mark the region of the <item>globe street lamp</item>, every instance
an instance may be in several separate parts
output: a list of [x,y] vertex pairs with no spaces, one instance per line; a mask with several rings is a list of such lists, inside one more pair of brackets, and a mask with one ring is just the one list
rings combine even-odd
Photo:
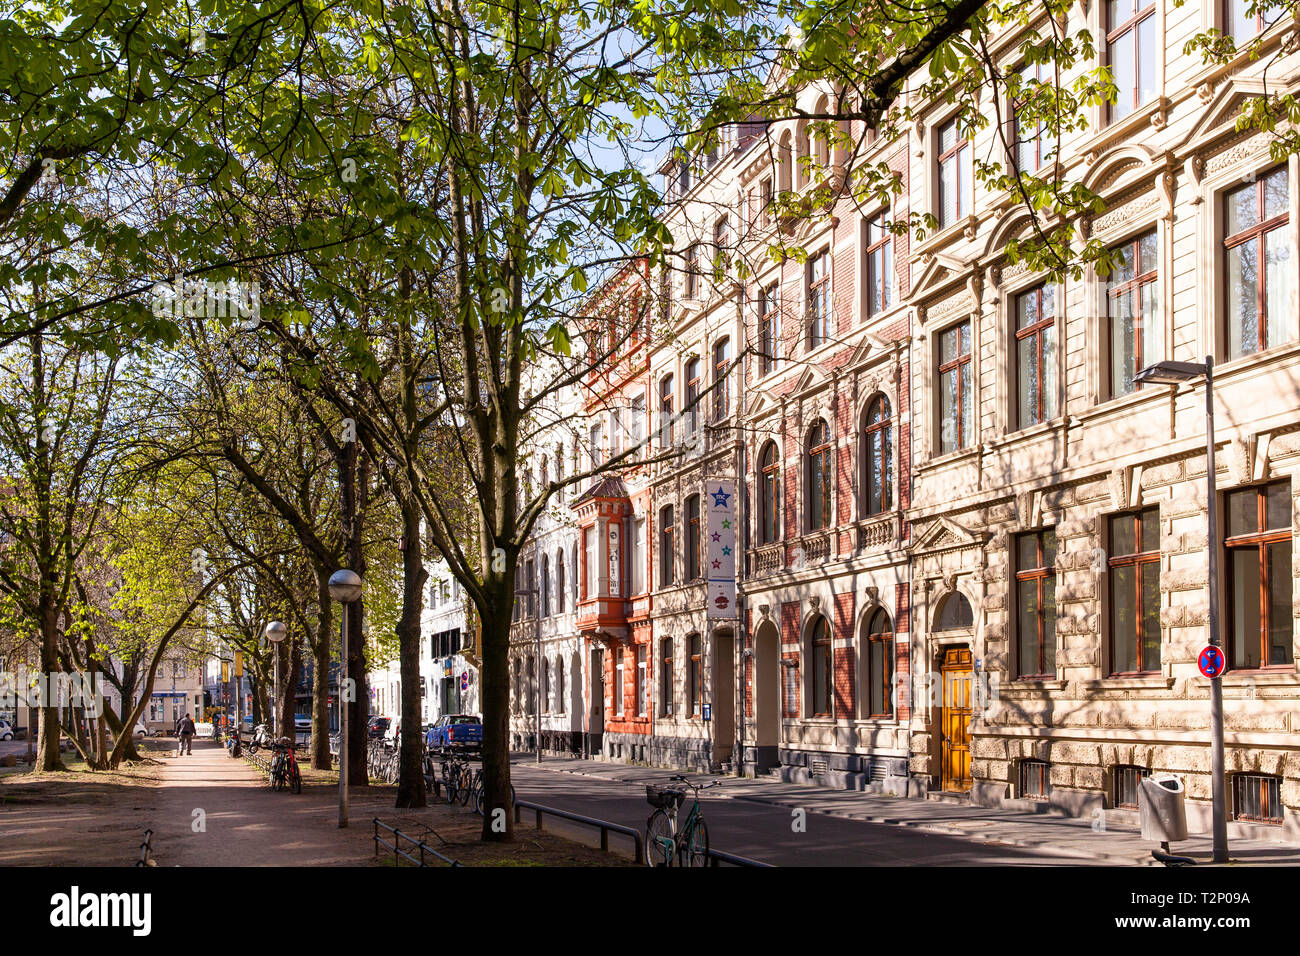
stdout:
[[358,574],[348,569],[340,569],[329,578],[328,587],[332,599],[342,605],[341,638],[341,666],[339,688],[340,737],[339,760],[339,828],[346,828],[348,824],[348,726],[346,702],[346,689],[348,685],[348,648],[347,605],[359,598],[364,584]]
[[274,649],[274,693],[273,726],[276,739],[278,740],[282,733],[280,725],[280,716],[281,704],[279,682],[279,648],[287,633],[287,627],[280,621],[272,621],[267,625],[266,634]]
[[[1135,377],[1137,383],[1163,384],[1174,386],[1204,378],[1206,386],[1206,430],[1208,530],[1209,642],[1212,646],[1221,647],[1219,635],[1216,475],[1213,388],[1213,356],[1207,356],[1204,363],[1169,361],[1158,362],[1141,370]],[[1210,678],[1210,694],[1212,749],[1212,817],[1213,863],[1228,863],[1222,682],[1220,677]]]

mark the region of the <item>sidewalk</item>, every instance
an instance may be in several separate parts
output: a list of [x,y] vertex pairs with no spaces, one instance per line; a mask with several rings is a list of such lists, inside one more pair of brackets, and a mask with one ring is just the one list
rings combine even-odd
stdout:
[[[1159,866],[1150,854],[1156,845],[1141,840],[1138,828],[1099,821],[1098,830],[1091,819],[980,808],[956,803],[913,799],[758,779],[720,776],[724,785],[711,795],[825,814],[843,819],[913,828],[920,831],[984,842],[993,841],[1017,847],[1049,849],[1055,853],[1120,865]],[[676,771],[562,757],[544,757],[540,769],[615,782],[639,784],[664,784]],[[1236,840],[1229,843],[1232,864],[1300,864],[1300,848],[1262,841]],[[1196,859],[1199,864],[1209,864],[1213,842],[1208,834],[1191,834],[1188,840],[1172,845],[1171,852]]]

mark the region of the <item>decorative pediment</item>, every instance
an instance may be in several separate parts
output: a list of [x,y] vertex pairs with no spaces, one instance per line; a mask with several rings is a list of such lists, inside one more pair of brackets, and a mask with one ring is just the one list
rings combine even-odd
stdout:
[[876,336],[869,333],[863,336],[848,363],[848,368],[854,368],[866,363],[871,357],[889,353],[889,344]]
[[1117,190],[1126,189],[1153,173],[1157,165],[1158,154],[1139,143],[1127,141],[1122,144],[1104,152],[1090,165],[1082,179],[1082,185],[1100,195],[1112,194]]
[[912,287],[910,297],[916,300],[922,300],[929,296],[936,295],[952,283],[959,281],[969,266],[966,262],[944,255],[933,255],[923,268],[919,277]]
[[810,389],[825,377],[822,375],[818,374],[813,367],[807,367],[803,372],[790,392],[796,395]]
[[983,543],[983,539],[973,534],[967,529],[948,518],[939,516],[918,535],[915,546],[916,551],[937,551],[976,546]]
[[1200,118],[1184,141],[1184,149],[1196,149],[1215,139],[1233,133],[1236,120],[1244,103],[1250,98],[1265,95],[1265,90],[1262,81],[1256,78],[1240,77],[1223,82],[1217,87],[1208,82],[1197,88],[1197,93],[1206,104],[1200,114]]

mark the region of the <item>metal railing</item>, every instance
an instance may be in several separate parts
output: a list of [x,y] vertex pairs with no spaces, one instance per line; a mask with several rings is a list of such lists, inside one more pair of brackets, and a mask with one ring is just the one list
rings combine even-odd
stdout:
[[136,867],[143,867],[156,866],[156,862],[153,858],[153,853],[151,843],[153,830],[150,828],[145,830],[144,839],[140,846],[140,856],[136,863]]
[[717,867],[724,864],[741,867],[774,868],[773,864],[757,861],[723,851],[710,849],[708,853],[710,867]]
[[[395,828],[384,823],[376,817],[372,819],[374,831],[375,856],[378,858],[380,847],[392,850],[394,865],[398,865],[399,859],[404,859],[419,867],[427,867],[426,854],[430,855],[452,867],[463,867],[460,862],[444,855],[423,842],[412,837]],[[418,859],[400,847],[403,840],[410,844],[411,851],[420,853]],[[380,829],[386,830],[394,836],[391,844],[380,837]]]
[[645,858],[643,839],[641,832],[633,828],[568,811],[524,801],[517,801],[514,806],[516,823],[521,822],[521,810],[531,810],[535,815],[535,827],[539,830],[543,829],[543,815],[548,815],[600,829],[600,850],[609,852],[609,836],[611,832],[623,834],[632,838],[634,845],[635,862],[644,864]]

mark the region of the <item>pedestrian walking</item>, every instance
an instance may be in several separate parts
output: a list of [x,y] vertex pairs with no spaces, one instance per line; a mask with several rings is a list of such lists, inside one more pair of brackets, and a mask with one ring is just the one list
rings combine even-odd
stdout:
[[183,717],[178,726],[180,745],[180,753],[187,755],[192,755],[192,740],[196,730],[195,724],[191,717],[186,713]]

